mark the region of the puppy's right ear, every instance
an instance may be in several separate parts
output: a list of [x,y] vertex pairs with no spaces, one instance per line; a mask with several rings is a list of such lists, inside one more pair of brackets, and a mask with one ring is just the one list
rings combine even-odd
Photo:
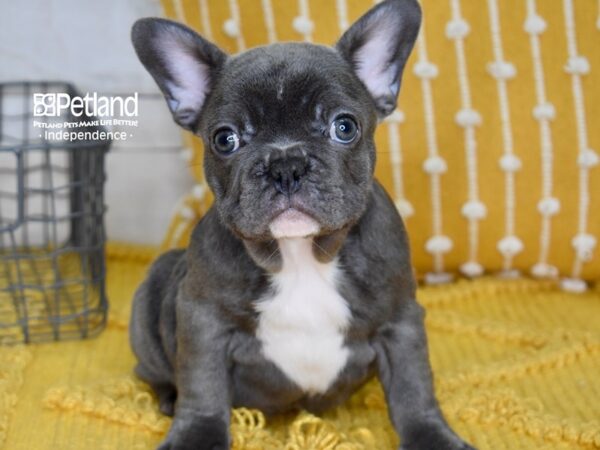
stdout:
[[139,59],[152,76],[164,94],[175,121],[184,128],[194,131],[199,119],[200,112],[214,80],[215,73],[225,62],[227,55],[214,45],[189,28],[173,21],[157,18],[145,18],[137,21],[133,26],[131,35],[133,44]]
[[350,63],[358,77],[363,83],[370,93],[375,102],[379,117],[383,118],[393,112],[396,107],[402,73],[418,34],[421,21],[421,9],[417,0],[386,0],[376,5],[356,22],[345,32],[336,45],[337,50]]

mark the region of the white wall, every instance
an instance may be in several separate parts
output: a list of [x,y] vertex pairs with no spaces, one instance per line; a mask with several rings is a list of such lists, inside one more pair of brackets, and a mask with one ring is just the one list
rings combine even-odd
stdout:
[[107,173],[106,200],[109,209],[106,217],[107,231],[109,239],[143,243],[159,243],[163,237],[176,201],[194,184],[181,156],[181,133],[172,120],[165,103],[154,83],[137,59],[129,40],[129,33],[132,23],[139,17],[162,15],[158,0],[34,0],[17,1],[0,0],[0,82],[12,80],[60,80],[71,81],[83,92],[96,92],[100,95],[130,95],[135,91],[140,92],[138,127],[126,129],[135,136],[122,143],[113,145],[106,162]]

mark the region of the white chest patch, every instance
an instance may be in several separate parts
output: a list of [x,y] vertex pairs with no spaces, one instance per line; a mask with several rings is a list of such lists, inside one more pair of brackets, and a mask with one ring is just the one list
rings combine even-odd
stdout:
[[336,290],[335,279],[338,271],[336,261],[324,264],[317,261],[312,254],[312,238],[289,238],[278,240],[284,268],[272,277],[272,283],[276,290],[275,296],[265,298],[258,302],[256,308],[259,313],[259,324],[256,332],[258,339],[262,342],[264,355],[294,382],[307,392],[314,393],[326,391],[346,364],[349,350],[344,346],[344,330],[350,321],[350,312],[345,301]]

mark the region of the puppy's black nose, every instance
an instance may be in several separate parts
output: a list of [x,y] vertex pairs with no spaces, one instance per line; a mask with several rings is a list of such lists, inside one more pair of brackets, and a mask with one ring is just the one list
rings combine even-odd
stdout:
[[268,173],[273,183],[276,190],[281,193],[288,196],[292,195],[300,189],[302,179],[306,174],[308,164],[306,158],[299,156],[282,156],[276,159],[271,159]]

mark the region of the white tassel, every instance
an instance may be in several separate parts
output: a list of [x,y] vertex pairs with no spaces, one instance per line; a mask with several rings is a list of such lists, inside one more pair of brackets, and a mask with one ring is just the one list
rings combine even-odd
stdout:
[[563,278],[560,283],[561,288],[565,291],[573,293],[582,293],[587,290],[587,286],[586,282],[580,279],[574,278]]
[[487,210],[484,204],[477,200],[473,200],[465,203],[461,210],[462,215],[467,218],[477,220],[485,218],[487,214]]
[[534,107],[533,112],[533,116],[538,120],[553,120],[556,114],[554,105],[548,102],[541,104]]
[[425,283],[429,285],[436,285],[445,284],[449,283],[453,281],[453,276],[451,273],[443,272],[429,272],[425,274]]
[[223,30],[226,35],[232,38],[235,38],[239,36],[240,32],[239,27],[236,21],[232,18],[226,20],[223,25]]
[[590,72],[590,65],[586,57],[582,56],[574,56],[569,58],[567,64],[564,69],[567,73],[579,75],[584,75]]
[[460,266],[460,270],[465,276],[472,277],[476,277],[482,274],[483,272],[483,268],[480,263],[475,262],[472,261],[465,263]]
[[426,173],[431,174],[438,174],[443,173],[447,171],[447,165],[444,159],[436,155],[437,156],[432,156],[426,159],[423,164],[423,169]]
[[426,251],[431,254],[443,254],[448,252],[452,249],[453,245],[452,241],[449,237],[442,235],[438,235],[432,237],[428,239],[425,245]]
[[414,215],[414,209],[411,203],[405,199],[400,199],[395,202],[395,205],[401,217],[406,218],[410,217]]
[[179,154],[182,160],[186,161],[187,162],[191,161],[193,159],[194,153],[192,149],[190,148],[183,148],[180,152]]
[[583,261],[590,261],[592,258],[594,250],[597,244],[597,239],[593,235],[585,233],[580,233],[573,238],[571,242],[572,246],[575,250],[577,254],[579,259]]
[[499,272],[498,272],[497,276],[503,279],[517,279],[521,277],[521,272],[517,269],[506,269],[508,270],[503,270]]
[[516,68],[512,63],[504,61],[496,61],[488,64],[487,67],[488,71],[494,78],[506,80],[514,78],[516,74]]
[[524,28],[527,33],[535,35],[538,35],[542,33],[546,30],[547,26],[546,22],[543,18],[536,14],[531,14],[526,20],[524,24]]
[[196,184],[193,188],[192,190],[192,194],[195,199],[201,200],[206,194],[206,189],[205,185],[200,184]]
[[511,257],[519,253],[523,250],[524,246],[522,240],[515,236],[507,236],[498,241],[497,247],[500,253],[504,256]]
[[445,31],[447,38],[452,39],[459,39],[463,38],[469,34],[470,30],[470,26],[465,20],[461,18],[457,18],[452,20],[447,23]]
[[405,116],[403,112],[399,110],[396,109],[396,110],[386,117],[385,122],[392,123],[403,123],[405,120]]
[[414,74],[419,77],[425,79],[432,79],[438,77],[438,67],[434,64],[428,61],[419,61],[414,65],[413,70]]
[[179,211],[179,215],[183,218],[187,220],[191,220],[195,217],[195,213],[194,212],[190,207],[186,206],[182,206]]
[[309,18],[302,16],[296,16],[293,21],[293,28],[298,32],[304,35],[310,35],[314,28],[314,23]]
[[513,154],[505,154],[500,158],[499,163],[500,166],[503,171],[512,173],[517,171],[521,169],[522,165],[521,161],[518,157]]
[[455,116],[455,122],[459,125],[463,127],[476,126],[481,124],[481,118],[480,114],[476,111],[470,108],[464,108],[459,110]]
[[539,213],[545,216],[550,217],[556,215],[560,210],[560,202],[557,198],[551,197],[546,197],[538,202],[538,205],[537,205]]
[[600,157],[597,152],[591,149],[588,149],[580,153],[578,157],[578,163],[580,167],[585,168],[591,168],[597,166],[600,162]]
[[545,263],[536,263],[531,269],[531,273],[534,277],[541,278],[556,278],[558,275],[558,270],[555,266]]

